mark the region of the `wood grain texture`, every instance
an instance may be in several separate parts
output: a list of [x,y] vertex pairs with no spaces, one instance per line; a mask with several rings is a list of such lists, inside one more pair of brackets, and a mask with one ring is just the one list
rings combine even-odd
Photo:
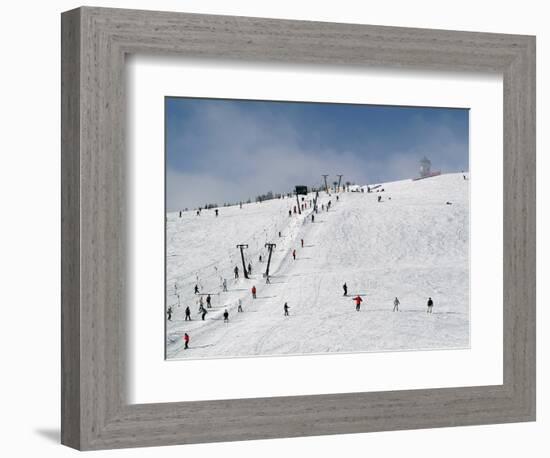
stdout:
[[62,216],[61,227],[61,255],[62,259],[61,282],[62,319],[61,334],[61,407],[62,413],[61,436],[62,443],[78,448],[80,444],[80,338],[80,299],[80,282],[79,278],[80,260],[79,250],[80,230],[79,198],[80,192],[80,166],[79,161],[80,139],[80,75],[79,66],[80,60],[79,11],[71,11],[63,17],[61,33],[61,74],[62,98],[61,102],[62,120],[61,145],[61,212]]
[[[269,438],[526,421],[535,419],[535,38],[526,36],[250,18],[85,7],[62,14],[62,328],[62,443],[81,450]],[[400,391],[138,405],[129,405],[126,398],[125,333],[124,319],[127,308],[126,192],[127,188],[125,134],[126,129],[124,62],[126,54],[147,54],[320,65],[396,67],[456,71],[502,72],[504,83],[504,384],[495,386]]]

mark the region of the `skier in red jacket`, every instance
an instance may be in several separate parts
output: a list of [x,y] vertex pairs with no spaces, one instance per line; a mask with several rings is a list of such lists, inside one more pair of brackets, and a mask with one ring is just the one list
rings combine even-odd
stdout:
[[362,296],[357,295],[353,300],[355,301],[356,305],[356,311],[360,311],[361,304],[363,300],[361,297]]
[[255,285],[254,285],[251,290],[253,298],[254,299],[256,299],[256,289]]
[[188,347],[190,339],[189,335],[186,332],[184,335],[184,342],[185,344],[184,349],[188,349]]

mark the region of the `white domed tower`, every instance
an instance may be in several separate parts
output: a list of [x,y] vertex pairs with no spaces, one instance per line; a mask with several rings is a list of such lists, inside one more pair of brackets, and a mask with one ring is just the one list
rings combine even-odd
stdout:
[[431,175],[431,161],[427,158],[424,156],[420,162],[420,177],[423,178],[427,177]]

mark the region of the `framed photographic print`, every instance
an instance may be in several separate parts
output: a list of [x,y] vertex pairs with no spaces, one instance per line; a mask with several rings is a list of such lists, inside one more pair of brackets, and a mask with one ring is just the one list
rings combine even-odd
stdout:
[[535,419],[535,38],[525,36],[83,7],[62,14],[62,443],[83,450],[528,421]]

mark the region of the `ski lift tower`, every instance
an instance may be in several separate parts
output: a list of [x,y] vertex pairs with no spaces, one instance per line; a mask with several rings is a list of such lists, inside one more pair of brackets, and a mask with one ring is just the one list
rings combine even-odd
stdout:
[[421,178],[425,178],[431,176],[431,162],[425,155],[420,162],[420,176]]
[[328,195],[329,191],[327,181],[327,177],[330,175],[326,174],[321,175],[323,176],[325,185],[325,190]]
[[337,189],[337,192],[340,192],[340,189],[342,177],[343,175],[341,174],[336,175],[339,177]]

